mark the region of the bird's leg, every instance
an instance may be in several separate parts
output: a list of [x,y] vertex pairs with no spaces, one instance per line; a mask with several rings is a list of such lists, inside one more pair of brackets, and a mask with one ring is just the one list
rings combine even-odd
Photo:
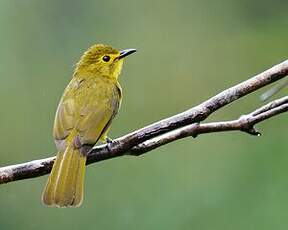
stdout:
[[109,136],[104,136],[106,137],[102,139],[104,139],[106,144],[107,144],[107,149],[108,147],[109,152],[112,152],[112,147],[114,140],[108,137]]
[[102,143],[106,143],[107,145],[108,150],[109,150],[111,153],[113,144],[115,141],[113,139],[109,138],[107,134],[108,134],[109,130],[109,127],[101,137],[100,139]]

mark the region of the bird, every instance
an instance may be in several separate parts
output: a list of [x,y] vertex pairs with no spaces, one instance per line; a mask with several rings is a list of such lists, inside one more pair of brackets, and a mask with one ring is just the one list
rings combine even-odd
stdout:
[[121,104],[122,96],[122,90],[118,78],[121,72],[124,58],[137,51],[134,49],[127,49],[120,51],[108,45],[101,44],[97,44],[92,46],[82,55],[73,72],[73,76],[66,88],[59,103],[55,117],[53,131],[53,136],[58,153],[42,195],[42,201],[45,205],[53,207],[79,207],[82,203],[83,199],[85,168],[87,156],[91,150],[91,146],[95,145],[98,141],[111,143],[111,139],[107,136],[112,121],[118,112]]

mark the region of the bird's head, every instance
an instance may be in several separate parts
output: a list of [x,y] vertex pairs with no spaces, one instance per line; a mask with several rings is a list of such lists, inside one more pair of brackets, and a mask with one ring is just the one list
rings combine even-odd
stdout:
[[89,48],[82,56],[77,64],[76,69],[75,67],[74,75],[83,75],[104,76],[109,77],[117,79],[121,71],[124,57],[125,57],[137,51],[134,49],[128,49],[120,51],[110,46],[101,44],[97,44]]

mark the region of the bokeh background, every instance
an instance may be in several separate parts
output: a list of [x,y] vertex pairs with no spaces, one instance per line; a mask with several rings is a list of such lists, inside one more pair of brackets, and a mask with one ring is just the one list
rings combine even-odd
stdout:
[[[73,66],[84,51],[93,43],[107,43],[119,48],[137,48],[139,52],[127,59],[121,78],[124,94],[122,108],[113,125],[110,136],[117,137],[148,124],[190,108],[226,88],[244,80],[287,58],[288,54],[288,38],[287,1],[251,0],[228,0],[212,1],[190,0],[129,1],[123,0],[87,1],[1,0],[0,5],[0,55],[1,155],[0,162],[1,166],[52,156],[56,152],[51,133],[55,110],[63,90],[71,78]],[[240,229],[288,229],[288,190],[287,113],[257,125],[264,135],[259,138],[236,132],[230,133],[202,135],[195,139],[189,138],[169,144],[141,157],[123,157],[88,166],[83,207],[76,209],[53,209],[44,207],[39,199],[48,176],[0,185],[0,229],[40,229],[44,230],[59,229],[140,229],[174,230],[207,229]],[[260,106],[259,96],[263,90],[242,99],[211,116],[209,120],[233,119]]]

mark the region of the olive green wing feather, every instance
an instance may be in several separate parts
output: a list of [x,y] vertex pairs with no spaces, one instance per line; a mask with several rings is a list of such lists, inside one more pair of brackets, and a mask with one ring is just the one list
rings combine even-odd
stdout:
[[70,134],[74,130],[75,130],[80,139],[80,144],[94,144],[108,128],[112,120],[115,116],[118,110],[120,102],[120,97],[118,89],[114,86],[107,90],[111,90],[110,97],[101,97],[95,90],[87,90],[85,98],[81,98],[81,94],[77,97],[71,97],[64,95],[58,107],[55,119],[53,133],[56,143],[58,142],[58,148],[62,146],[61,140],[65,140]]
[[83,108],[82,112],[81,113],[79,121],[76,126],[77,131],[79,135],[81,144],[93,144],[98,141],[105,129],[105,128],[111,119],[114,111],[110,108],[106,104],[97,102],[99,103],[90,104]]

